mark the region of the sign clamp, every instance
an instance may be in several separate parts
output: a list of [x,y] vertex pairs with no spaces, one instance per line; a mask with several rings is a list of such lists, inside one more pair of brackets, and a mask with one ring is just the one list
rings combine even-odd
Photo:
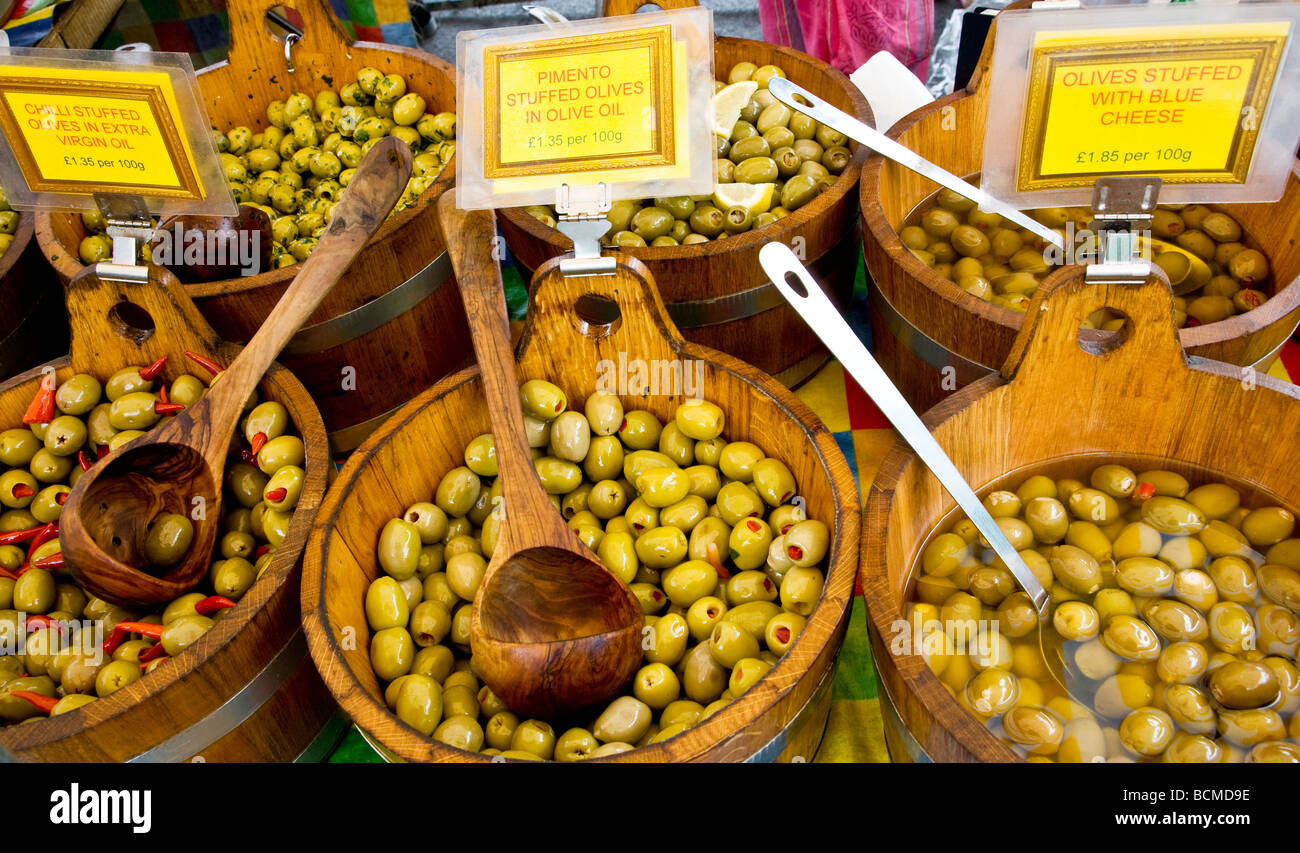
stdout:
[[566,183],[557,187],[555,207],[558,219],[557,228],[574,242],[574,257],[561,260],[560,269],[565,276],[613,275],[618,264],[615,258],[601,256],[600,238],[611,228],[605,214],[613,207],[610,186],[602,181],[593,186],[572,187]]
[[150,240],[155,231],[144,198],[138,195],[128,195],[95,193],[93,199],[107,222],[107,234],[113,241],[112,261],[96,264],[96,272],[103,279],[127,283],[138,283],[148,280],[148,267],[137,263],[139,247]]
[[1084,280],[1091,284],[1135,284],[1144,282],[1151,274],[1151,262],[1142,259],[1137,231],[1148,230],[1163,182],[1160,177],[1102,177],[1097,180],[1092,203],[1093,220],[1092,227],[1098,235],[1100,262],[1087,265]]

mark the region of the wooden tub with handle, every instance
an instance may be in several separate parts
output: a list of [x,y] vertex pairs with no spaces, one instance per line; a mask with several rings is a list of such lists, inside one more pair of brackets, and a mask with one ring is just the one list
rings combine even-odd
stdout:
[[[833,186],[788,216],[764,228],[697,245],[666,247],[624,248],[613,250],[621,257],[633,257],[645,264],[653,275],[672,320],[689,341],[730,353],[793,388],[811,376],[829,359],[825,349],[767,279],[758,260],[758,252],[767,241],[782,241],[799,253],[827,292],[843,306],[851,299],[858,264],[859,242],[855,227],[857,204],[855,189],[866,149],[851,143],[855,155]],[[724,75],[737,61],[779,65],[791,79],[838,108],[870,124],[873,118],[864,96],[842,73],[816,58],[785,47],[746,39],[718,37],[715,44],[714,75]],[[572,250],[572,240],[519,208],[500,211],[499,227],[517,261],[531,274],[545,261]],[[640,0],[604,0],[603,15],[629,15],[645,4]],[[667,10],[696,6],[695,0],[675,0],[658,4]]]
[[[1078,478],[1099,464],[1114,462],[1140,471],[1166,467],[1196,481],[1226,481],[1241,491],[1243,507],[1258,499],[1300,508],[1300,482],[1293,454],[1300,443],[1300,389],[1234,365],[1187,356],[1174,324],[1172,294],[1162,272],[1139,285],[1086,284],[1081,267],[1067,267],[1052,274],[1040,286],[1002,372],[978,380],[929,411],[923,418],[963,475],[976,489],[1013,488],[1032,474]],[[887,738],[894,760],[1015,761],[1012,750],[963,709],[918,654],[912,654],[901,633],[910,630],[904,617],[914,581],[911,571],[930,532],[955,503],[908,448],[896,445],[877,474],[866,503],[861,573],[874,657],[881,682]],[[1129,324],[1118,333],[1079,332],[1085,317],[1102,306],[1124,313]]]
[[[939,188],[935,183],[877,155],[864,163],[861,181],[861,222],[864,256],[871,276],[872,328],[877,360],[918,410],[928,409],[966,385],[997,371],[1007,358],[1025,315],[971,295],[930,268],[903,245],[898,233],[910,211]],[[1270,204],[1229,204],[1214,206],[1232,215],[1269,258],[1272,272],[1267,302],[1252,311],[1200,326],[1181,328],[1178,336],[1189,354],[1265,371],[1275,359],[1282,345],[1300,323],[1300,246],[1291,233],[1300,216],[1300,165],[1298,161],[1281,200]],[[997,28],[995,23],[969,86],[917,110],[896,122],[887,135],[954,174],[968,178],[982,170],[990,92],[992,53]]]
[[[309,660],[299,620],[300,555],[325,490],[332,462],[322,420],[305,388],[283,367],[274,365],[258,388],[262,398],[283,403],[305,445],[305,482],[287,537],[261,576],[231,610],[190,647],[132,684],[74,711],[32,723],[0,727],[0,743],[20,761],[90,762],[95,761],[287,761],[320,755],[309,749],[325,731],[339,733],[336,710]],[[122,366],[150,364],[162,356],[170,357],[162,376],[168,381],[186,370],[185,349],[228,364],[240,350],[213,332],[170,272],[152,267],[148,281],[137,283],[106,282],[87,269],[66,286],[72,331],[71,353],[0,385],[0,425],[18,427],[46,372],[53,371],[59,383],[81,371],[103,380]]]
[[[281,354],[281,360],[310,391],[324,419],[335,453],[350,451],[392,411],[441,378],[469,362],[471,350],[462,307],[452,282],[436,212],[436,200],[454,183],[454,160],[411,206],[393,215],[373,238],[363,254]],[[243,125],[255,131],[267,125],[265,110],[270,102],[300,91],[313,96],[321,89],[342,87],[366,65],[404,77],[408,91],[424,95],[431,111],[455,111],[455,70],[449,63],[417,49],[349,40],[325,0],[300,0],[295,4],[303,20],[303,37],[288,50],[266,30],[265,12],[275,4],[258,0],[228,0],[231,42],[229,60],[198,71],[203,105],[217,130]],[[249,340],[281,296],[298,269],[297,265],[247,276],[184,286],[206,319],[223,338],[240,343]],[[78,215],[41,214],[37,231],[43,251],[66,282],[82,268],[77,249],[86,232]]]
[[[829,712],[832,664],[842,642],[855,585],[859,508],[856,483],[830,432],[785,387],[733,357],[683,340],[669,318],[646,266],[634,259],[623,259],[616,276],[564,277],[556,259],[543,263],[534,283],[528,318],[516,351],[519,379],[543,378],[558,384],[575,406],[598,388],[598,376],[621,360],[671,369],[699,371],[698,392],[724,409],[729,440],[749,440],[789,465],[810,517],[824,521],[831,532],[823,593],[796,642],[769,673],[743,695],[699,724],[668,740],[616,756],[615,761],[673,761],[812,760]],[[456,749],[424,736],[390,713],[370,659],[365,601],[369,584],[381,573],[374,553],[381,529],[414,502],[429,500],[444,472],[462,464],[466,443],[491,429],[477,367],[448,378],[416,398],[373,435],[348,461],[325,503],[307,550],[303,588],[303,617],[313,656],[333,695],[362,731],[388,758],[407,761],[487,761],[489,757]],[[627,409],[646,409],[665,422],[691,388],[668,389],[645,377],[634,387],[620,387],[617,394]],[[508,524],[527,524],[529,519],[507,515]]]

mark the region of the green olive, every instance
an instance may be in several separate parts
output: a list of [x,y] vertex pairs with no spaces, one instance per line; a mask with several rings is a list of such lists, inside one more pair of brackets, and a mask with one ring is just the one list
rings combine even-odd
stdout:
[[153,520],[148,530],[145,543],[145,554],[151,563],[158,566],[173,566],[188,552],[194,534],[193,525],[189,518],[183,515],[172,513],[164,513]]

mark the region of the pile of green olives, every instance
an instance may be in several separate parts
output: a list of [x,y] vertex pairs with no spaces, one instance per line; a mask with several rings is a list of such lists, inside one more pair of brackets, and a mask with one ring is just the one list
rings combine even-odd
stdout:
[[12,244],[20,219],[20,214],[12,209],[7,199],[7,194],[0,187],[0,258],[6,253]]
[[[612,226],[603,239],[606,245],[629,247],[686,245],[720,239],[769,225],[805,205],[835,183],[852,158],[848,137],[778,102],[766,87],[772,77],[786,77],[784,70],[774,65],[757,66],[747,61],[732,66],[726,81],[715,80],[716,92],[732,84],[753,80],[757,87],[728,135],[715,134],[715,185],[746,184],[762,188],[762,192],[736,193],[721,190],[711,195],[616,201],[606,216]],[[526,206],[525,211],[551,227],[556,227],[556,209],[545,205]]]
[[[102,379],[80,372],[55,387],[51,420],[0,431],[0,541],[0,622],[0,724],[16,724],[68,712],[131,684],[197,640],[240,600],[266,569],[285,537],[304,484],[304,447],[283,404],[251,396],[231,450],[233,462],[227,470],[225,510],[207,578],[194,589],[151,614],[120,607],[90,594],[75,582],[61,561],[57,525],[68,492],[98,457],[152,428],[170,411],[166,403],[192,406],[208,388],[198,376],[181,372],[169,383],[152,367],[127,366]],[[163,572],[188,552],[195,531],[187,515],[163,512],[150,522],[145,547],[150,572]],[[15,691],[58,701],[50,708],[41,708]]]
[[686,401],[666,425],[648,410],[626,410],[617,396],[593,393],[581,409],[570,409],[563,390],[536,378],[520,386],[527,430],[538,478],[571,528],[633,591],[645,614],[643,665],[627,689],[592,718],[563,721],[520,719],[474,674],[468,638],[472,604],[503,523],[493,435],[478,435],[464,449],[464,465],[445,472],[429,502],[415,503],[384,526],[376,544],[380,574],[366,589],[371,664],[385,686],[385,702],[398,718],[428,738],[472,752],[509,758],[569,761],[618,753],[673,737],[717,712],[763,677],[796,640],[821,596],[829,536],[825,523],[807,517],[791,470],[753,443],[724,439],[725,413],[711,401]]
[[[284,100],[273,100],[266,110],[267,127],[259,132],[241,125],[213,133],[227,182],[237,204],[249,204],[263,211],[270,221],[272,238],[271,263],[277,269],[305,261],[333,217],[334,208],[364,155],[384,136],[396,136],[408,145],[413,155],[412,175],[393,213],[412,206],[450,162],[455,152],[456,120],[455,112],[428,112],[428,101],[419,93],[407,91],[407,81],[401,74],[386,74],[368,65],[338,91],[324,88],[313,96],[297,91]],[[102,215],[98,211],[81,214],[88,232],[78,250],[84,264],[98,263],[111,257],[112,247]]]
[[[1292,511],[1276,505],[1245,506],[1237,488],[1215,480],[1196,485],[1170,469],[1136,472],[1118,463],[1092,468],[1087,481],[1033,475],[1014,488],[989,491],[983,502],[1035,575],[1050,591],[1051,621],[1043,619],[967,518],[940,525],[921,551],[908,617],[916,647],[949,693],[1017,753],[1033,762],[1300,762],[1300,674],[1297,670],[1300,623],[1300,544]],[[1059,640],[1069,678],[1042,657]]]
[[[1042,279],[1057,267],[1045,258],[1046,244],[1038,235],[1004,220],[1000,215],[980,210],[973,201],[944,188],[912,210],[899,233],[904,245],[935,271],[974,296],[1023,314]],[[1243,228],[1230,214],[1204,205],[1162,205],[1154,212],[1150,227],[1153,237],[1174,244],[1205,262],[1209,273],[1203,284],[1175,297],[1175,319],[1179,327],[1213,323],[1257,308],[1269,299],[1269,261],[1261,251],[1246,246]],[[1093,214],[1085,207],[1056,207],[1025,211],[1029,216],[1069,238],[1068,225],[1072,224],[1076,235],[1088,229]],[[1162,268],[1176,289],[1196,273],[1187,255],[1175,250],[1154,248],[1151,261]],[[1088,318],[1083,327],[1118,331],[1125,319],[1102,308]],[[1095,240],[1089,239],[1080,244],[1095,255]]]

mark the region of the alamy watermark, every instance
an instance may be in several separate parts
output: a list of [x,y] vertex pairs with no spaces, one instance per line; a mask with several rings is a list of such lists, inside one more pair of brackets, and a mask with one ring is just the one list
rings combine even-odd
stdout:
[[178,220],[172,228],[156,230],[150,242],[152,261],[165,267],[225,267],[238,268],[242,276],[254,275],[261,272],[261,231],[255,228],[242,230],[188,228]]
[[599,393],[633,397],[664,396],[683,397],[698,400],[703,400],[704,361],[694,359],[651,359],[629,358],[627,352],[620,352],[617,359],[603,359],[596,364],[597,377],[595,390]]

